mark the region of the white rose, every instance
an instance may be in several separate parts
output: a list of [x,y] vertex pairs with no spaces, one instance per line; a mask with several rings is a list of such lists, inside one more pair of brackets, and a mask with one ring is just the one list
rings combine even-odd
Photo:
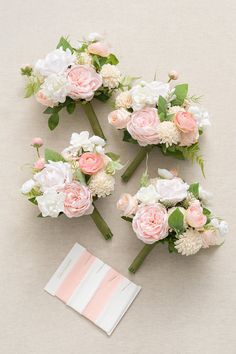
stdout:
[[200,184],[199,189],[199,197],[203,202],[203,203],[207,205],[212,197],[212,194],[204,189],[203,188]]
[[89,138],[91,139],[89,139],[91,143],[97,146],[101,146],[102,147],[106,145],[106,143],[104,139],[98,136],[94,135],[91,137]]
[[119,69],[118,70],[117,66],[110,64],[107,64],[103,65],[101,70],[100,73],[101,77],[102,75],[103,82],[103,86],[108,88],[111,89],[118,87],[121,77]]
[[170,88],[169,84],[167,83],[163,83],[158,81],[154,81],[149,83],[142,81],[137,85],[133,86],[133,87],[130,91],[130,93],[132,97],[132,107],[135,111],[140,109],[146,106],[146,105],[150,106],[155,107],[158,101],[160,95],[164,97],[168,95]]
[[43,217],[47,217],[48,216],[53,217],[57,217],[61,211],[62,213],[64,209],[64,205],[65,195],[63,192],[58,193],[54,190],[50,190],[45,192],[42,196],[38,196],[36,199],[38,203],[39,210],[41,211]]
[[197,106],[191,106],[188,108],[188,112],[192,114],[195,119],[197,123],[199,128],[202,128],[206,126],[210,126],[211,125],[210,120],[209,113],[203,109]]
[[161,178],[166,179],[173,179],[175,177],[170,171],[166,169],[162,169],[158,168],[158,174]]
[[216,218],[212,218],[214,219],[211,219],[211,225],[217,229],[218,229],[221,236],[223,236],[228,233],[229,229],[228,224],[226,221],[222,220],[222,221]]
[[45,165],[45,168],[34,176],[34,178],[39,185],[40,185],[40,189],[43,193],[44,192],[50,189],[59,190],[59,189],[64,187],[65,183],[70,183],[72,180],[72,173],[70,164],[62,162],[61,161],[57,162],[49,161],[49,163]]
[[129,91],[123,91],[125,92],[121,92],[116,98],[116,102],[115,103],[117,108],[125,108],[127,109],[131,107],[132,105],[132,97]]
[[87,131],[83,131],[80,133],[73,133],[70,140],[70,144],[75,148],[79,150],[82,148],[86,151],[92,151],[94,146],[93,142],[89,139],[89,132]]
[[31,179],[27,181],[22,185],[21,189],[21,193],[26,194],[27,194],[33,189],[35,185],[35,181],[32,179]]
[[157,180],[156,185],[156,190],[160,197],[160,201],[164,204],[169,205],[174,205],[184,200],[187,196],[187,192],[189,187],[187,183],[186,183],[181,179],[176,177],[170,180],[166,179],[161,179]]
[[69,82],[64,74],[52,74],[46,78],[41,87],[41,92],[50,100],[55,104],[58,103],[64,103],[66,99],[66,97],[69,93],[71,89],[70,83]]
[[151,184],[149,186],[145,187],[141,187],[137,193],[136,196],[139,201],[145,204],[154,203],[158,201],[159,199],[159,195],[157,192],[155,187]]
[[43,76],[48,76],[52,74],[56,74],[63,73],[65,72],[69,65],[71,65],[76,62],[76,55],[72,54],[69,48],[67,48],[65,52],[62,48],[59,48],[47,54],[45,58],[43,59],[39,59],[36,63],[34,69],[36,73],[38,73]]

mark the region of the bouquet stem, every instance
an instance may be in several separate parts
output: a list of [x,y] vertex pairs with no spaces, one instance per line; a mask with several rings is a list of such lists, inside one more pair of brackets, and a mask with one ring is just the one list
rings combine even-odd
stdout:
[[111,239],[113,235],[110,229],[105,221],[102,217],[93,203],[94,209],[93,213],[90,215],[97,227],[104,237],[107,240]]
[[139,268],[142,264],[145,259],[155,246],[158,243],[156,242],[152,244],[146,244],[141,250],[137,256],[129,267],[130,268],[128,268],[131,273],[135,273]]
[[85,103],[87,104],[81,104],[82,107],[89,121],[93,131],[95,135],[96,135],[106,140],[106,138],[103,132],[97,117],[95,112],[90,102]]
[[141,147],[140,151],[138,153],[135,158],[130,164],[125,171],[121,177],[122,178],[124,182],[128,182],[131,177],[137,168],[141,163],[149,152],[151,151],[154,146],[152,145],[148,145],[145,147]]

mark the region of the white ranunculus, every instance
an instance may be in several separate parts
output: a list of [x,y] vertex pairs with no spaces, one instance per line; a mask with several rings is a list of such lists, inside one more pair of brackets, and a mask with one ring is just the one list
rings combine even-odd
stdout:
[[21,193],[26,194],[27,194],[33,189],[35,185],[35,181],[32,179],[31,179],[27,181],[22,185],[21,189]]
[[148,83],[144,81],[141,81],[140,83],[132,87],[133,88],[129,91],[132,97],[132,107],[135,111],[140,109],[148,105],[149,106],[156,106],[157,103],[160,95],[164,97],[166,97],[167,96],[170,89],[170,87],[168,83],[158,82],[160,81],[155,81]]
[[228,233],[229,227],[228,228],[228,223],[226,221],[217,219],[218,218],[215,218],[211,219],[211,224],[214,228],[218,229],[221,236],[223,236]]
[[161,178],[166,179],[173,179],[175,177],[170,171],[166,169],[162,169],[158,168],[158,174]]
[[137,193],[136,196],[139,201],[145,204],[154,203],[158,201],[159,200],[159,196],[154,185],[150,184],[152,185],[150,185],[146,187],[141,187]]
[[61,161],[57,162],[49,161],[49,163],[45,165],[45,168],[34,176],[35,181],[40,185],[40,190],[43,192],[50,190],[50,189],[59,190],[64,187],[65,183],[70,183],[72,180],[72,172],[70,164],[62,162]]
[[199,187],[199,195],[200,199],[204,202],[203,203],[207,205],[208,204],[209,204],[211,197],[212,199],[212,194],[204,189],[200,184]]
[[45,58],[43,59],[39,59],[36,63],[34,69],[35,72],[38,73],[43,76],[48,76],[52,74],[56,74],[63,73],[65,72],[69,65],[71,65],[76,62],[76,55],[72,54],[69,48],[67,48],[65,52],[62,48],[59,48],[47,54]]
[[53,74],[49,76],[45,79],[45,80],[41,86],[41,90],[44,95],[55,104],[60,103],[64,103],[66,99],[66,97],[69,93],[71,89],[70,83],[69,82],[64,74]]
[[36,199],[38,203],[39,210],[41,211],[43,217],[47,217],[48,216],[53,217],[57,217],[58,216],[60,212],[63,212],[64,208],[65,193],[61,193],[63,192],[58,193],[54,190],[47,190],[42,196],[38,196]]
[[156,186],[156,190],[160,197],[160,201],[164,204],[169,206],[173,206],[182,201],[187,197],[187,192],[189,187],[187,183],[186,183],[181,179],[176,177],[172,179],[158,179],[155,186]]
[[199,128],[202,128],[206,126],[210,126],[211,125],[209,115],[209,113],[203,109],[197,106],[191,106],[188,108],[188,112],[192,114],[194,117],[197,123]]
[[104,39],[104,36],[96,32],[93,32],[89,34],[86,39],[89,41],[93,42],[94,41],[100,41]]

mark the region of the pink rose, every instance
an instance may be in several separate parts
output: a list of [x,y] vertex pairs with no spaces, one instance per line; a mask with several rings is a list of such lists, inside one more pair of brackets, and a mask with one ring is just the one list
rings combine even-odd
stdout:
[[138,202],[137,198],[127,193],[123,193],[117,203],[117,208],[121,211],[124,216],[130,216],[136,212],[138,206]]
[[137,212],[133,219],[132,224],[133,229],[137,236],[142,241],[147,244],[151,244],[168,236],[168,216],[167,211],[163,205],[159,204],[150,204],[148,205],[144,205],[139,207]]
[[121,108],[111,112],[108,116],[108,122],[116,128],[118,129],[122,129],[126,127],[128,122],[130,119],[130,112],[123,108]]
[[76,181],[73,182],[64,186],[63,192],[65,193],[64,208],[64,212],[66,216],[70,218],[75,217],[79,217],[83,215],[87,215],[92,213],[93,211],[92,200],[92,195],[88,187]]
[[54,106],[54,102],[45,96],[42,90],[38,91],[35,97],[38,102],[45,106],[52,107]]
[[185,133],[181,132],[180,137],[180,146],[190,146],[198,141],[199,136],[199,132],[197,126],[196,126],[195,130],[191,132],[187,133]]
[[80,169],[81,167],[82,172],[88,175],[92,175],[95,174],[104,167],[104,161],[103,157],[99,154],[98,153],[86,152],[81,155],[78,162],[79,164]]
[[104,57],[108,57],[110,55],[110,51],[106,43],[102,42],[94,42],[96,43],[91,43],[88,47],[88,52],[91,54],[100,55],[98,56]]
[[196,121],[190,113],[185,111],[180,111],[178,112],[177,112],[174,118],[174,122],[178,129],[184,133],[187,133],[192,132],[196,129],[197,125]]
[[39,158],[34,164],[34,168],[38,170],[42,170],[45,166],[45,159],[43,158]]
[[92,67],[84,65],[76,65],[67,71],[67,77],[71,85],[71,90],[69,94],[69,96],[73,99],[84,99],[88,101],[92,99],[94,95],[94,93],[102,84],[102,78]]
[[189,225],[195,228],[200,228],[204,226],[207,220],[207,218],[203,213],[203,208],[202,208],[200,203],[199,200],[195,200],[197,201],[192,202],[188,208],[186,212],[186,220]]
[[157,127],[160,123],[159,118],[157,114],[157,110],[155,108],[147,107],[139,110],[131,114],[131,118],[127,125],[127,129],[130,134],[141,146],[145,146],[149,144],[158,144],[159,140],[157,132]]

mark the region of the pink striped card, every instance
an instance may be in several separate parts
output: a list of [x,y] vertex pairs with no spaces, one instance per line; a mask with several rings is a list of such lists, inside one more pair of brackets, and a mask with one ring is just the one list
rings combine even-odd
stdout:
[[141,288],[123,276],[112,268],[90,253],[82,246],[76,243],[60,265],[49,281],[44,289],[50,294],[58,298],[79,313],[94,323],[109,335],[111,334],[141,289]]

